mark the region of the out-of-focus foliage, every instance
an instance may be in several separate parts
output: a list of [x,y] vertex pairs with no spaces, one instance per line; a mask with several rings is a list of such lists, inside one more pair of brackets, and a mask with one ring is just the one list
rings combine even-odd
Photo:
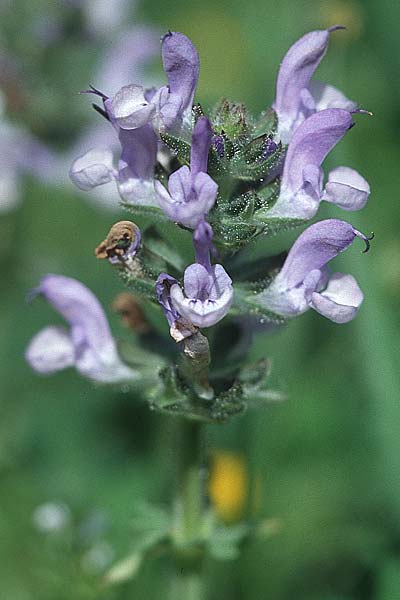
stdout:
[[[244,547],[242,559],[208,565],[209,598],[336,600],[391,600],[400,594],[400,373],[397,362],[399,344],[400,260],[398,181],[400,118],[400,72],[398,68],[400,5],[391,1],[302,0],[267,3],[262,0],[190,3],[183,0],[152,0],[135,7],[130,24],[146,23],[160,30],[182,30],[196,43],[202,62],[198,98],[206,109],[222,95],[260,110],[271,103],[278,64],[289,45],[307,30],[342,23],[349,28],[332,39],[326,60],[317,72],[320,79],[330,81],[375,114],[373,118],[357,118],[356,135],[349,134],[330,157],[331,164],[349,164],[367,176],[373,191],[367,209],[348,219],[362,231],[374,230],[376,238],[370,255],[362,256],[354,248],[336,262],[356,275],[367,297],[355,322],[337,327],[311,311],[285,328],[258,336],[253,359],[267,354],[273,361],[276,386],[285,391],[289,400],[207,431],[214,451],[233,452],[257,480],[255,508],[260,516],[280,522],[274,535]],[[163,598],[169,567],[157,556],[151,557],[133,581],[108,589],[99,585],[101,572],[132,549],[132,521],[142,500],[167,503],[174,456],[165,457],[162,448],[170,433],[166,422],[149,411],[139,398],[94,387],[69,371],[50,378],[37,378],[24,362],[23,351],[32,334],[57,316],[42,302],[26,305],[26,294],[47,271],[79,278],[95,292],[111,316],[111,302],[122,287],[110,268],[94,259],[93,249],[108,231],[112,218],[70,187],[46,186],[26,179],[23,201],[16,211],[0,217],[1,294],[0,299],[0,562],[1,596],[9,600],[105,598]],[[9,117],[26,126],[54,149],[73,144],[85,122],[89,102],[75,93],[92,82],[97,54],[104,49],[104,40],[82,28],[80,2],[18,2],[1,5],[0,42],[16,65],[15,78],[6,80]],[[59,22],[63,33],[44,50],[33,34],[45,26],[56,35]],[[122,338],[130,335],[113,316],[112,327]],[[286,248],[287,239],[275,238],[273,251]],[[335,209],[325,207],[323,216],[337,216]],[[237,493],[238,478],[232,482],[232,493]],[[125,217],[116,205],[115,216]],[[256,253],[263,239],[253,245]]]

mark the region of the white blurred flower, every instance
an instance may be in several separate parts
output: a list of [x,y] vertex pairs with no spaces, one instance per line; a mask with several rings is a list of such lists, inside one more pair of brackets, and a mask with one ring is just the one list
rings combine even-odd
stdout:
[[63,503],[49,502],[37,506],[33,513],[32,518],[34,526],[41,532],[47,533],[59,531],[67,527],[71,519],[71,514],[67,505]]

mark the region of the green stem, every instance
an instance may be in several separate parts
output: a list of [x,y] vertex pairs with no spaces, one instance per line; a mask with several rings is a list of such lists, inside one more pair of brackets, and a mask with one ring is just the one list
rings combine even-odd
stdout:
[[202,576],[202,556],[201,541],[203,530],[204,504],[205,496],[203,470],[203,423],[182,418],[178,423],[177,439],[178,443],[178,451],[174,459],[178,461],[177,484],[176,495],[174,507],[175,511],[174,544],[175,548],[175,573],[173,583],[171,600],[203,600],[204,594]]

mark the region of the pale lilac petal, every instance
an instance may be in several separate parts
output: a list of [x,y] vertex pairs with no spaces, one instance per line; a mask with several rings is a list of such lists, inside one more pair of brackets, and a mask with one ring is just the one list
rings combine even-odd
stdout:
[[35,335],[29,344],[25,354],[25,358],[32,368],[36,371],[43,374],[51,374],[74,365],[75,357],[74,347],[69,334],[67,330],[62,327],[50,326],[45,328]]
[[322,293],[314,292],[311,297],[311,307],[324,316],[336,323],[345,323],[352,320],[356,315],[363,300],[363,294],[356,280],[352,275],[339,273],[335,273],[330,279],[327,287]]
[[167,319],[170,326],[174,326],[179,317],[179,313],[175,309],[171,302],[170,290],[172,286],[178,283],[177,280],[166,273],[161,273],[158,277],[156,283],[156,292],[158,301],[162,307],[164,313]]
[[284,279],[280,280],[278,275],[276,279],[263,291],[257,295],[257,302],[273,313],[281,315],[288,318],[300,315],[309,309],[309,298],[314,291],[320,287],[320,282],[324,279],[320,270],[315,269],[306,275],[305,281],[294,287],[290,287]]
[[194,230],[215,203],[218,186],[206,173],[198,173],[192,189],[191,184],[191,176],[188,168],[184,166],[170,176],[169,181],[169,193],[159,181],[155,181],[155,188],[159,205],[168,217],[172,220]]
[[310,226],[302,233],[291,248],[284,264],[277,278],[281,282],[285,282],[286,288],[292,288],[302,283],[306,277],[308,273],[314,270],[320,270],[331,260],[350,246],[356,236],[355,231],[351,224],[340,220],[331,219],[321,221]]
[[[99,302],[92,292],[77,280],[57,275],[47,275],[41,282],[36,292],[44,296],[47,301],[63,316],[70,326],[70,331],[68,337],[64,330],[61,338],[58,328],[51,328],[53,344],[58,361],[66,366],[74,365],[81,374],[95,381],[105,383],[118,383],[131,381],[139,378],[139,373],[126,366],[120,359],[104,312]],[[43,351],[40,360],[36,359],[40,372],[46,372],[46,359],[50,360],[47,373],[55,370],[54,362],[50,354]],[[36,364],[31,359],[33,352],[29,352],[28,359],[34,369]],[[56,353],[57,340],[59,340],[62,351]],[[68,345],[67,338],[73,346],[73,358]],[[54,335],[54,330],[58,330],[58,337]],[[33,348],[38,348],[37,340]],[[64,364],[61,359],[65,355]]]
[[193,131],[192,138],[191,153],[190,168],[193,180],[196,178],[197,174],[201,172],[207,173],[208,155],[213,135],[210,121],[205,117],[200,117],[197,121]]
[[232,287],[232,280],[225,270],[220,264],[216,264],[212,269],[213,275],[211,279],[211,284],[209,290],[209,300],[218,300],[224,292],[227,289]]
[[197,84],[199,73],[199,57],[196,49],[192,43],[186,36],[181,33],[175,32],[169,32],[164,37],[162,43],[162,56],[164,69],[167,75],[170,93],[170,97],[169,101],[174,105],[174,110],[169,113],[168,119],[165,123],[167,127],[171,126],[180,113],[183,113],[183,121],[188,120],[191,110],[195,91]]
[[144,90],[142,86],[131,84],[121,88],[113,98],[113,99],[107,102],[107,109],[112,119],[117,125],[123,129],[131,130],[142,126],[150,122],[154,116],[156,111],[156,106],[146,101],[144,94]]
[[214,325],[227,315],[233,301],[233,290],[232,286],[226,288],[221,296],[216,300],[205,300],[205,301],[189,299],[184,296],[178,284],[171,287],[171,299],[173,304],[180,314],[195,326],[200,327],[209,327]]
[[191,189],[191,174],[189,169],[186,165],[173,172],[170,176],[168,182],[168,186],[169,192],[171,196],[175,202],[185,202],[189,200],[190,193]]
[[340,108],[350,112],[357,108],[357,103],[348,99],[342,92],[333,86],[315,80],[310,82],[309,91],[313,98],[315,104],[314,108],[317,112],[328,108]]
[[168,217],[174,220],[174,214],[176,213],[172,214],[173,209],[172,209],[174,202],[169,193],[162,183],[156,179],[154,184],[158,203],[161,209],[166,213]]
[[169,94],[166,102],[164,94],[156,98],[158,99],[159,113],[155,122],[155,125],[160,131],[171,130],[175,133],[179,133],[183,120],[184,111],[183,110],[183,101],[181,96]]
[[348,167],[338,167],[330,172],[328,176],[328,181],[321,199],[335,204],[341,208],[349,211],[362,209],[366,205],[370,192],[370,187],[367,181],[356,171]]
[[208,297],[212,279],[208,271],[202,264],[195,263],[186,268],[184,275],[184,289],[186,296],[190,299],[206,300]]
[[124,170],[121,179],[117,182],[119,195],[122,200],[131,205],[144,206],[158,206],[158,204],[153,181],[139,179],[130,175],[128,170]]
[[199,223],[196,228],[193,235],[193,246],[194,244],[196,262],[206,268],[208,272],[211,270],[210,253],[211,251],[215,256],[216,252],[213,243],[213,231],[211,225],[203,219]]
[[107,149],[91,149],[83,155],[77,158],[72,164],[69,173],[71,179],[76,186],[83,191],[87,191],[97,186],[105,184],[116,178],[116,171],[113,165],[113,155],[111,151]]
[[77,280],[63,276],[50,274],[43,278],[37,290],[37,292],[43,295],[46,299],[64,318],[69,323],[72,328],[79,328],[82,332],[84,338],[89,346],[107,349],[110,345],[114,345],[114,343],[106,317],[102,308],[99,302],[93,293],[85,286]]
[[[315,188],[318,178],[319,168],[328,153],[344,135],[352,125],[352,118],[350,113],[341,109],[328,109],[312,115],[297,128],[289,145],[282,174],[280,195],[274,206],[268,212],[268,216],[278,218],[292,218],[307,219],[312,218],[318,209],[319,201],[315,194]],[[308,186],[310,175],[313,183],[311,195]]]
[[208,174],[199,172],[194,182],[194,189],[196,193],[197,197],[197,202],[198,208],[202,213],[203,215],[207,215],[214,205],[216,200],[218,189],[218,185]]
[[340,140],[352,125],[352,119],[351,114],[347,111],[339,109],[328,109],[312,115],[297,129],[289,145],[285,161],[281,186],[296,193],[303,186],[303,169],[309,165],[313,165],[320,167],[323,161],[327,155]]
[[119,129],[119,137],[122,147],[122,151],[119,163],[118,186],[121,197],[126,201],[132,204],[157,206],[157,201],[154,186],[154,168],[156,163],[157,151],[157,138],[155,133],[151,126],[148,124],[133,130]]
[[309,33],[300,38],[289,50],[282,61],[277,78],[276,95],[273,107],[277,113],[278,117],[280,134],[285,144],[288,141],[282,137],[289,136],[294,125],[298,117],[302,101],[301,96],[302,90],[308,88],[311,78],[323,57],[326,51],[329,39],[329,31],[325,30],[317,30]]

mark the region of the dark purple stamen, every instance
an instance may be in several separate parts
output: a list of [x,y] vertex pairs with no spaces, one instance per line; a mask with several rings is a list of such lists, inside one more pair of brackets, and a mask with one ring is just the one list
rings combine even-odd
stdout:
[[275,152],[278,146],[277,145],[273,140],[270,136],[266,139],[264,149],[262,155],[262,159],[266,159],[272,154]]
[[214,135],[212,141],[212,142],[217,153],[219,157],[219,158],[223,158],[225,153],[225,148],[224,139],[222,135]]

